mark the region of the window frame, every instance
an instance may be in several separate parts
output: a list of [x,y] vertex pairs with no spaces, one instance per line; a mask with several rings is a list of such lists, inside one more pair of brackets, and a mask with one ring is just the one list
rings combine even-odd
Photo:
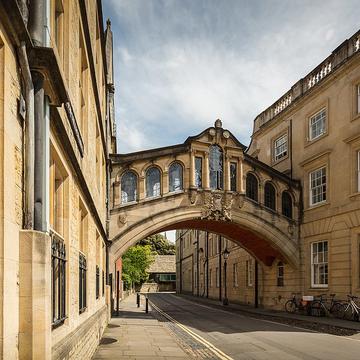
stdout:
[[[257,203],[259,202],[259,181],[257,177],[254,173],[250,172],[249,171],[246,175],[245,184],[246,185],[245,194],[246,198]],[[256,187],[253,189],[251,190],[255,190],[254,192],[256,196],[253,196],[257,198],[255,199],[249,196],[251,194],[250,191],[250,186],[248,186],[248,181],[250,184],[250,178],[252,178],[254,179],[256,183]],[[255,183],[251,184],[254,185]]]
[[230,174],[229,172],[230,182],[230,191],[236,192],[237,190],[237,172],[238,174],[237,167],[237,162],[231,161],[229,166]]
[[[178,161],[173,161],[169,167],[168,174],[168,179],[169,193],[173,193],[180,192],[184,190],[184,178],[183,173],[184,173],[183,169],[184,169],[182,164]],[[179,189],[171,190],[171,185],[172,187],[171,180],[171,171],[174,166],[178,166],[180,169],[180,187]]]
[[[162,196],[162,173],[161,169],[157,166],[151,166],[146,170],[145,175],[145,197],[146,199],[150,199],[157,198]],[[153,194],[153,195],[149,196],[148,191],[148,174],[150,170],[151,170],[154,169],[158,171],[159,177],[159,185],[158,194],[157,192],[154,194],[154,188],[152,192]]]
[[78,295],[79,303],[79,314],[81,314],[86,311],[87,307],[87,262],[86,255],[80,251],[79,252],[79,297]]
[[356,86],[356,114],[354,115],[360,115],[360,84],[359,82]]
[[252,264],[252,260],[246,260],[246,283],[247,287],[252,287],[253,285],[253,273]]
[[[326,203],[328,198],[327,194],[328,190],[328,181],[327,166],[322,166],[320,167],[315,169],[309,172],[309,201],[310,207],[317,206]],[[325,183],[323,183],[313,188],[312,185],[312,174],[324,170],[325,170]],[[324,186],[325,186],[325,191],[322,191],[322,198],[324,193],[325,195],[325,199],[320,200],[322,201],[313,202],[313,189],[318,188]],[[324,175],[320,176],[324,178]]]
[[[274,139],[273,146],[273,162],[276,163],[288,157],[288,133],[286,132],[287,133],[282,133],[282,134]],[[277,153],[277,149],[284,145],[285,143],[285,150],[279,153]],[[284,137],[286,141],[278,146],[277,147],[277,142],[278,142],[283,139]]]
[[[210,189],[215,190],[224,190],[224,152],[221,146],[216,144],[214,144],[209,147],[209,185]],[[217,160],[215,155],[219,155],[219,163],[214,162]],[[215,178],[212,174],[216,175]],[[215,153],[216,150],[219,153]],[[215,165],[219,165],[214,167],[213,169],[214,165]]]
[[[310,249],[311,255],[310,259],[311,273],[311,287],[314,288],[328,288],[329,284],[329,256],[328,258],[329,250],[329,244],[328,240],[322,240],[318,241],[315,241],[310,243]],[[319,261],[315,263],[314,260],[314,245],[317,245],[321,243],[324,244],[326,243],[326,261],[319,262]],[[326,271],[327,283],[325,284],[315,283],[314,279],[315,275],[315,267],[316,265],[320,267],[322,265],[326,265],[327,269]],[[318,272],[319,280],[320,278],[320,273]],[[324,249],[321,253],[325,253]],[[317,251],[317,256],[319,253],[319,251]]]
[[358,150],[357,151],[357,192],[360,192],[360,149]]
[[[202,188],[203,184],[203,168],[202,170],[203,162],[203,158],[199,156],[195,156],[195,161],[194,159],[195,165],[195,184],[194,184],[196,188]],[[197,164],[200,164],[199,169],[197,165]]]
[[238,263],[233,263],[233,287],[235,288],[239,287],[238,278]]
[[[308,120],[308,134],[309,134],[308,138],[310,142],[320,138],[321,137],[326,134],[327,130],[327,116],[328,116],[326,107],[324,107],[318,111],[310,116]],[[320,113],[324,113],[325,115],[319,119],[323,120],[323,127],[322,132],[317,135],[316,135],[313,137],[312,129],[315,124],[315,127],[318,121],[312,123],[312,120],[316,118],[318,116],[322,114]]]
[[[275,212],[277,208],[277,190],[273,183],[271,181],[267,181],[264,186],[264,206],[268,209]],[[274,197],[273,199],[269,197],[273,194],[271,194],[266,191],[269,186],[271,187],[274,192]],[[275,206],[271,207],[272,203],[272,202],[274,199],[273,204]]]
[[[126,205],[130,204],[135,203],[138,201],[138,175],[135,171],[130,169],[123,172],[120,178],[120,185],[119,183],[120,189],[120,205]],[[134,200],[124,202],[123,199],[123,180],[124,176],[129,175],[127,174],[131,174],[135,176],[135,191]]]
[[[281,214],[289,219],[293,219],[293,200],[292,196],[289,191],[285,190],[284,190],[281,195]],[[285,210],[287,210],[287,208],[283,205],[289,205],[289,204],[284,204],[285,202],[284,196],[289,196],[290,202],[290,208],[289,206],[290,214],[287,214]]]
[[284,273],[285,268],[284,267],[284,263],[280,261],[277,264],[276,272],[277,274],[277,287],[284,287]]

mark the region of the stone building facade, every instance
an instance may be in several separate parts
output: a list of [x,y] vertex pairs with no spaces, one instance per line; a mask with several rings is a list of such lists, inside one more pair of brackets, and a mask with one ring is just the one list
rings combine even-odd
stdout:
[[[254,304],[257,300],[261,306],[282,308],[285,301],[293,292],[309,295],[336,293],[337,298],[346,299],[347,294],[360,295],[360,102],[360,33],[358,32],[337,48],[321,64],[291,87],[287,93],[256,117],[250,145],[245,153],[301,183],[302,193],[299,205],[301,209],[299,223],[300,266],[297,270],[281,258],[276,259],[270,267],[257,260],[257,254],[228,243],[229,256],[227,278],[227,288],[230,301]],[[177,232],[177,266],[179,291],[215,298],[223,297],[223,267],[222,253],[226,239],[195,230],[182,230]],[[258,179],[257,202],[266,207],[262,177],[255,168],[244,173],[244,182],[250,172]],[[279,189],[275,187],[275,201],[277,207],[284,207],[284,200]],[[200,254],[196,243],[201,249]]]
[[112,36],[110,22],[104,31],[101,1],[37,0],[0,0],[0,112],[1,130],[0,201],[1,205],[0,224],[0,359],[39,359],[90,358],[108,321],[110,291],[106,284],[107,230],[108,153],[116,152],[113,101]]

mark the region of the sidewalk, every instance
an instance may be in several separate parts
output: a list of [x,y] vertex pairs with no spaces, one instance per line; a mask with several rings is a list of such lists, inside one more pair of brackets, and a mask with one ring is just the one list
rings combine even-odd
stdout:
[[229,311],[246,313],[265,317],[269,317],[287,320],[297,320],[301,322],[310,324],[315,323],[329,327],[350,330],[360,332],[360,322],[352,321],[345,320],[332,317],[320,317],[310,316],[298,314],[290,314],[283,311],[267,309],[257,308],[252,307],[248,305],[244,305],[236,304],[229,303],[229,305],[225,306],[217,300],[210,299],[188,295],[181,294],[177,295],[180,296],[191,301],[195,301],[198,303],[202,303],[209,306],[220,308],[225,311]]
[[176,340],[162,324],[150,314],[145,314],[145,300],[143,296],[141,298],[142,307],[137,308],[135,294],[133,294],[121,302],[119,317],[112,318],[105,332],[98,348],[93,358],[94,360],[107,359],[169,359],[173,360],[182,359],[189,359],[189,355],[180,347]]

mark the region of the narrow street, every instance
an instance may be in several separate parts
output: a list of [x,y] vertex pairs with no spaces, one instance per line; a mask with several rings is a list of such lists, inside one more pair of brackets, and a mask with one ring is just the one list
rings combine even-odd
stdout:
[[253,318],[249,315],[236,314],[217,309],[182,298],[172,294],[158,293],[149,295],[150,304],[152,304],[152,314],[166,326],[171,327],[172,334],[187,342],[196,341],[209,352],[213,354],[213,358],[232,359],[282,359],[286,360],[295,359],[358,359],[360,350],[360,333],[349,337],[326,334],[265,320]]

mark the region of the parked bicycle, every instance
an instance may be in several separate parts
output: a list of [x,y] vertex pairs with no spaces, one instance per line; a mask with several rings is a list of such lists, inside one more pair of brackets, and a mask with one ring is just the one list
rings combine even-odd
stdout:
[[351,295],[347,295],[348,299],[348,301],[342,304],[343,308],[342,307],[343,314],[343,318],[349,320],[360,321],[360,307],[358,303],[357,302],[360,298],[356,296]]
[[326,299],[326,294],[322,294],[315,297],[317,298],[311,303],[311,315],[314,316],[325,316],[330,314],[331,315],[338,318],[342,318],[344,314],[343,303],[339,301],[335,300],[335,298],[336,294],[330,294],[330,304]]
[[285,308],[286,312],[290,313],[301,312],[306,312],[308,315],[309,311],[309,306],[307,302],[303,302],[302,299],[296,296],[298,294],[294,294],[292,298],[285,303]]

